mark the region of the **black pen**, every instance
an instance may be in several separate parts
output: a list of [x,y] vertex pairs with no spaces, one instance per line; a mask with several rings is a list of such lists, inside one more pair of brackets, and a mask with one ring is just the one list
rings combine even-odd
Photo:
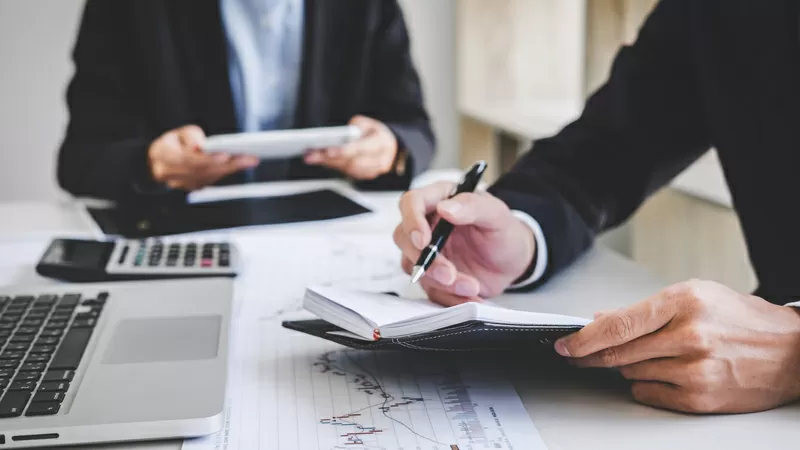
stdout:
[[[452,224],[441,218],[435,227],[434,227],[430,244],[423,250],[412,272],[412,283],[416,283],[425,273],[430,267],[438,253],[442,251],[447,239],[454,228]],[[450,197],[451,198],[459,194],[467,192],[473,192],[476,188],[487,166],[486,161],[478,161],[464,174],[455,191]]]

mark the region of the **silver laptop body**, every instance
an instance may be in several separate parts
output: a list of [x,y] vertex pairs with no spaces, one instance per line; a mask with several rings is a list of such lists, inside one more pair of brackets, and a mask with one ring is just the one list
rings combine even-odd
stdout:
[[[31,397],[20,416],[0,418],[0,449],[203,436],[218,431],[222,425],[228,363],[228,339],[233,303],[232,280],[228,278],[213,279],[58,285],[0,289],[0,293],[6,300],[28,296],[45,298],[73,293],[82,295],[69,324],[63,331],[64,343],[73,326],[92,325],[90,311],[96,311],[97,318],[77,369],[71,372],[46,368],[30,393]],[[58,408],[51,398],[58,398],[60,377],[71,379]],[[57,327],[69,311],[68,305],[57,310],[64,314],[60,318],[52,311],[47,322]],[[70,355],[60,355],[57,349],[49,365],[62,364]],[[33,303],[25,314],[38,316],[31,311],[46,311],[46,306]],[[3,412],[4,396],[9,396],[11,384],[7,383],[4,393],[0,400],[0,416]],[[14,303],[14,314],[23,309],[24,303]],[[105,299],[101,310],[96,306],[98,298]],[[41,368],[35,361],[24,368]],[[54,391],[42,390],[46,381]],[[35,351],[52,350],[41,345]],[[16,389],[32,387],[17,383]],[[31,359],[32,346],[24,358]],[[7,350],[9,340],[0,349]],[[32,402],[40,393],[39,403]],[[0,305],[0,320],[4,310]],[[26,323],[38,323],[35,318]],[[22,331],[20,323],[15,331]]]

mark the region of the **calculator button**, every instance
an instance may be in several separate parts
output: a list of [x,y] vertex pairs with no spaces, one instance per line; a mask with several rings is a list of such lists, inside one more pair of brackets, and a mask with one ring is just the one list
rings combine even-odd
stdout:
[[122,250],[119,257],[118,262],[118,264],[122,265],[125,261],[130,250],[130,247],[127,245],[125,245]]

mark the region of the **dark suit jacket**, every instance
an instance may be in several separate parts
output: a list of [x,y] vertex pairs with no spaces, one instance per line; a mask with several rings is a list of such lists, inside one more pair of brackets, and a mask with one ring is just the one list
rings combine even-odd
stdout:
[[[149,144],[163,132],[188,124],[197,124],[209,135],[238,131],[228,76],[227,46],[217,0],[88,0],[74,51],[76,72],[67,92],[70,121],[58,160],[58,181],[71,194],[123,200],[140,199],[151,181],[145,155]],[[345,124],[355,113],[370,116],[385,122],[411,157],[411,175],[427,168],[434,151],[434,139],[424,106],[419,79],[411,60],[408,35],[401,10],[395,0],[305,0],[305,28],[302,76],[295,126],[299,128]],[[312,178],[336,176],[332,171],[307,166],[298,159],[286,165],[285,178]],[[411,177],[390,174],[360,185],[365,188],[406,189]],[[239,181],[235,176],[225,182]]]
[[541,223],[550,254],[548,276],[564,268],[588,247],[597,233],[621,224],[652,194],[713,146],[718,151],[748,245],[750,258],[760,283],[757,293],[777,303],[800,294],[800,185],[800,59],[798,13],[794,0],[665,0],[659,3],[640,31],[637,41],[617,54],[608,81],[590,97],[580,118],[553,137],[539,141],[491,190],[514,208],[528,212]]

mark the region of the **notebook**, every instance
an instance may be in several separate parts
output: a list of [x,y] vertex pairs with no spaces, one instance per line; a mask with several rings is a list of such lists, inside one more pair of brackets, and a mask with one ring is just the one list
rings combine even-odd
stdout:
[[355,348],[370,349],[403,349],[425,351],[492,351],[552,348],[552,343],[560,337],[579,330],[591,321],[582,318],[563,315],[512,310],[488,303],[467,303],[447,308],[420,297],[409,297],[388,293],[365,292],[331,286],[307,288],[303,307],[320,318],[316,320],[283,322],[285,327],[310,334]]
[[108,209],[88,208],[89,213],[105,234],[136,238],[170,235],[257,225],[272,225],[340,218],[370,212],[368,208],[332,190],[322,190],[282,196],[244,198],[188,204],[173,204],[155,205],[139,208],[112,208]]

